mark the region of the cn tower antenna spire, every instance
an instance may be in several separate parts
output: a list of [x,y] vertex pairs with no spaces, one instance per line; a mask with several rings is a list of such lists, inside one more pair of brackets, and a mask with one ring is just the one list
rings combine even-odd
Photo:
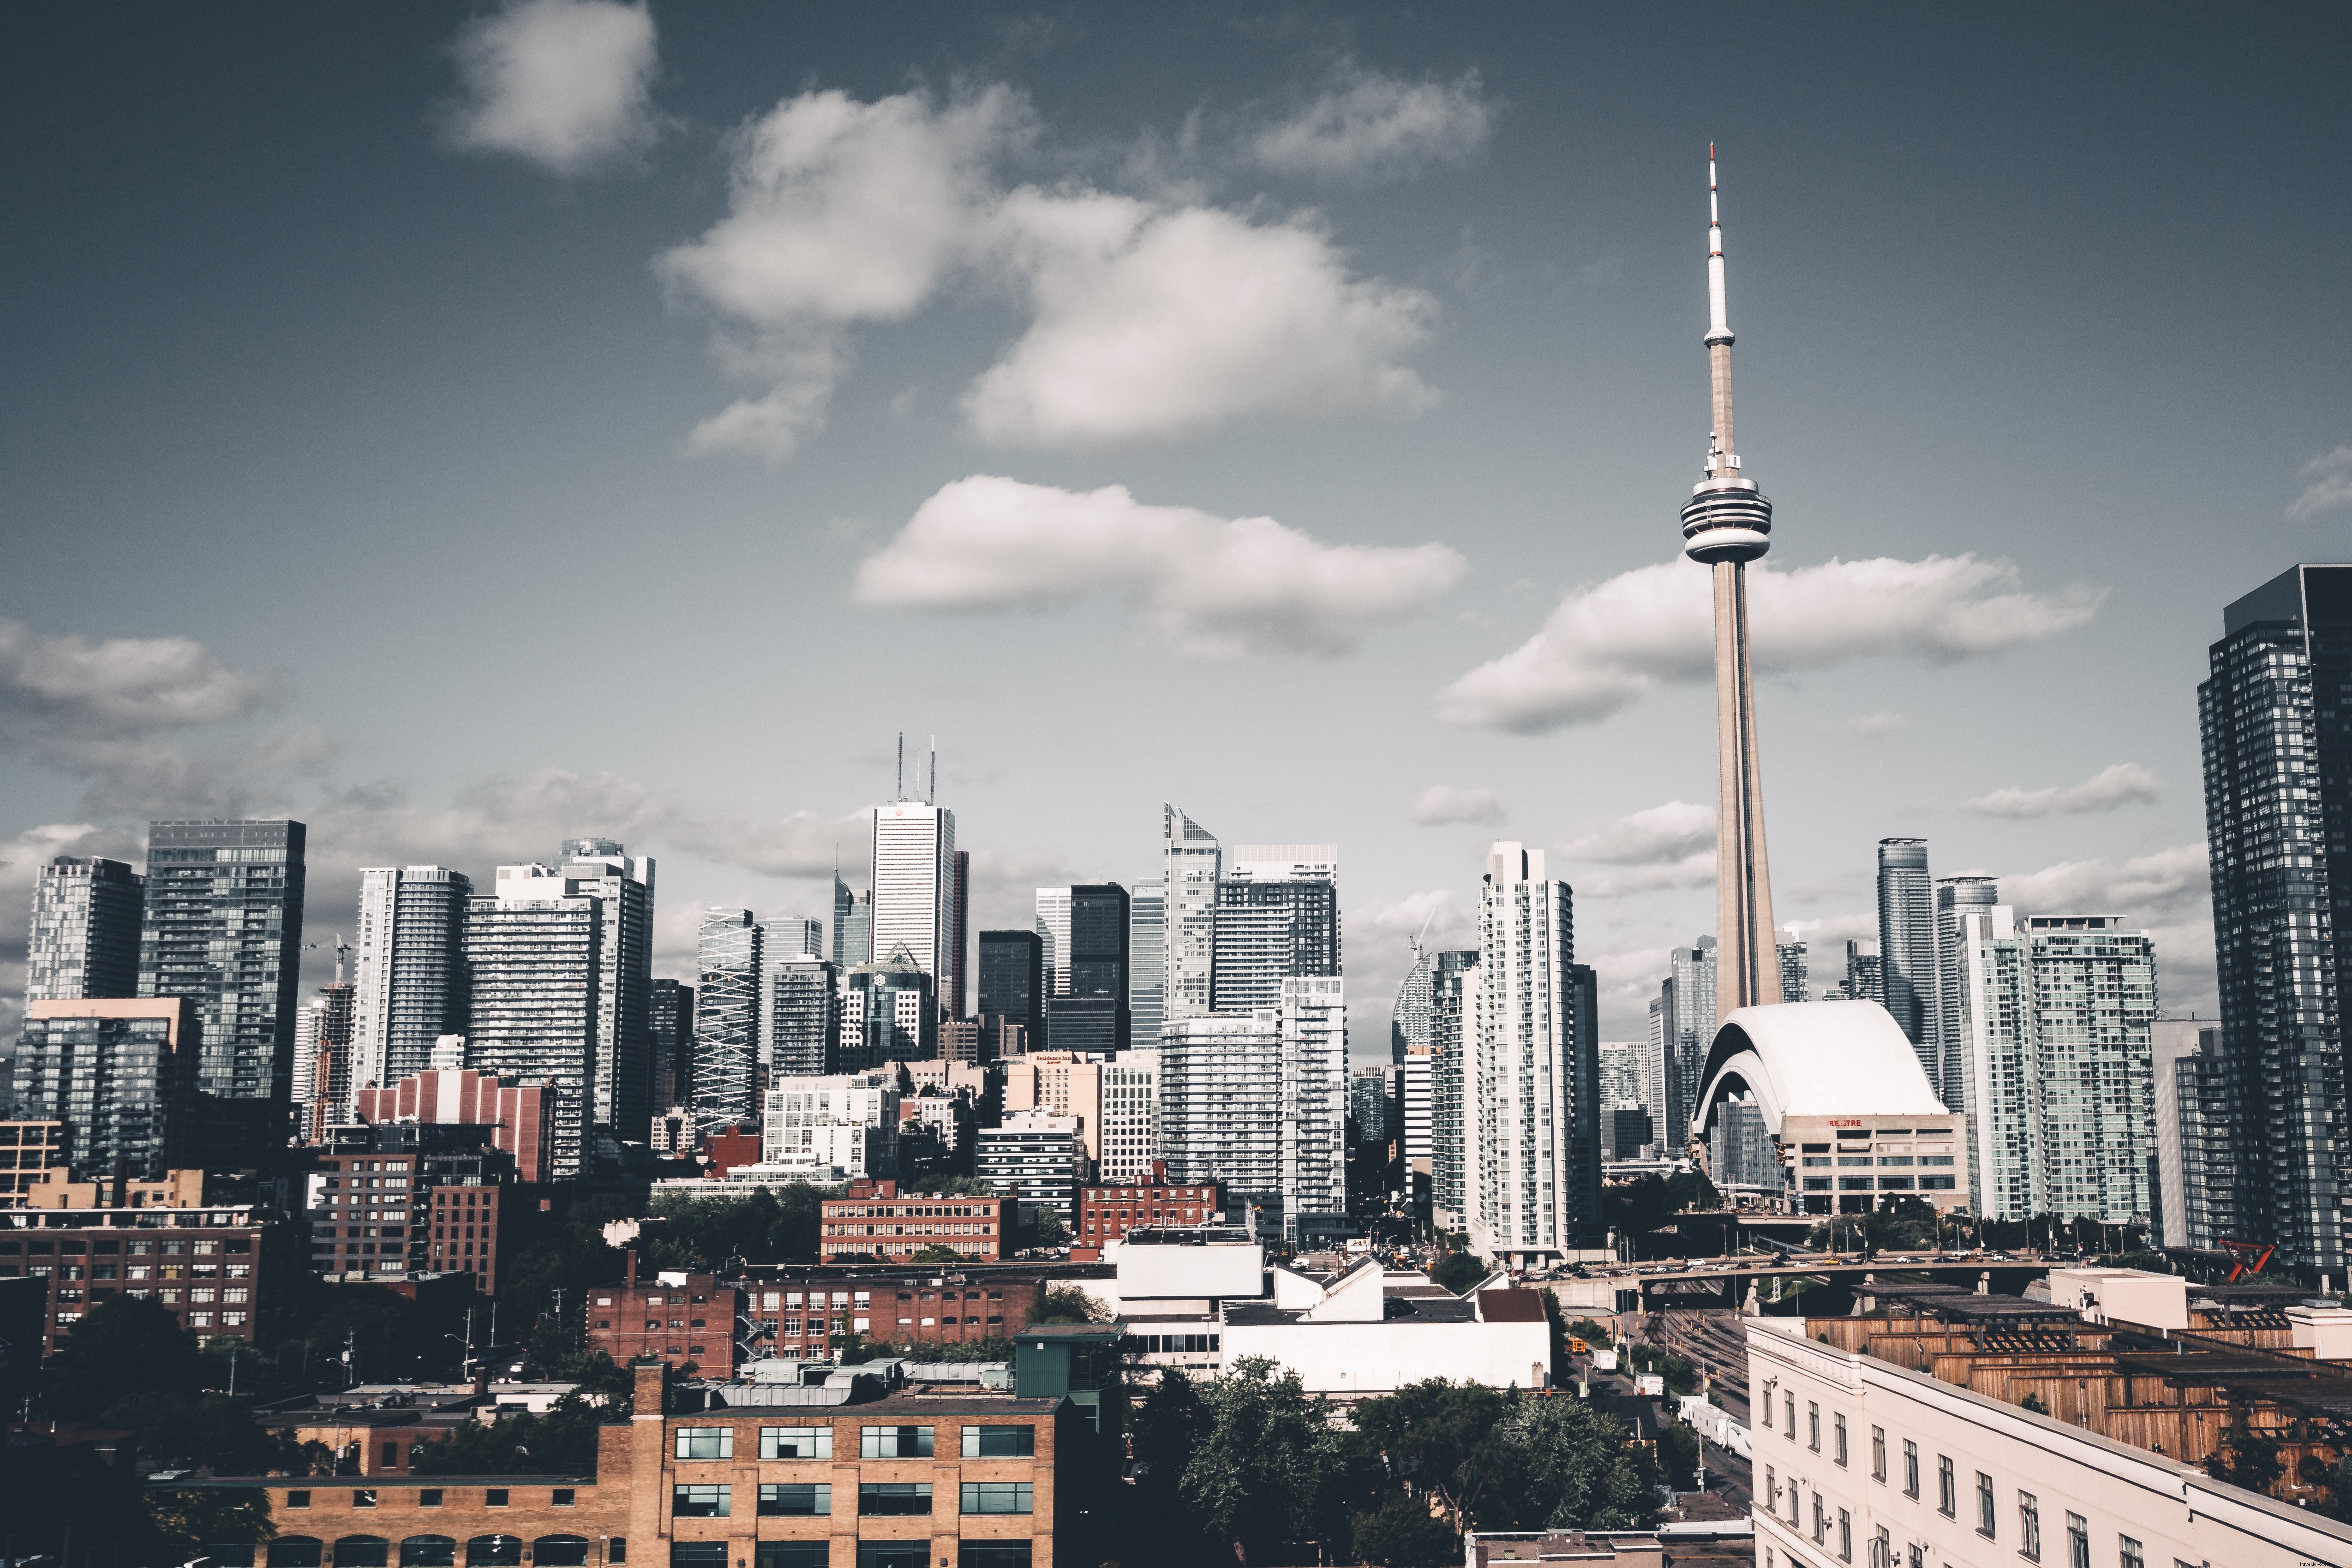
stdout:
[[1765,839],[1751,669],[1745,566],[1769,549],[1772,507],[1754,480],[1745,478],[1734,441],[1730,358],[1734,337],[1727,322],[1726,276],[1715,146],[1708,148],[1709,215],[1707,268],[1709,325],[1704,340],[1709,358],[1712,426],[1703,479],[1680,512],[1685,555],[1711,569],[1715,616],[1718,732],[1717,1021],[1739,1007],[1777,1003],[1781,999]]

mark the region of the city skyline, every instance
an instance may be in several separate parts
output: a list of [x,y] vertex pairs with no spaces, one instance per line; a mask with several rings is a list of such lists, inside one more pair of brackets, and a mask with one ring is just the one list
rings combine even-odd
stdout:
[[[2342,108],[2289,88],[2324,50],[2279,17],[2231,26],[2223,69],[2186,29],[2126,51],[2092,15],[2050,22],[2028,61],[1998,20],[1895,20],[1826,50],[1827,23],[1727,19],[1727,40],[1769,67],[1697,108],[1642,102],[1682,46],[1662,22],[1612,17],[1577,36],[1305,15],[1268,30],[1244,11],[1206,12],[1211,47],[1170,19],[1136,23],[1131,43],[938,13],[921,59],[866,21],[657,12],[611,145],[495,136],[453,58],[468,23],[457,8],[352,20],[365,47],[305,19],[239,16],[209,38],[164,16],[127,44],[69,15],[10,24],[42,80],[9,110],[26,159],[8,178],[37,238],[10,258],[12,563],[0,598],[0,1026],[15,1026],[34,878],[57,852],[144,863],[147,819],[289,816],[310,825],[302,996],[327,980],[367,866],[446,865],[480,887],[566,837],[606,836],[665,862],[652,972],[691,981],[699,910],[824,916],[835,859],[857,887],[898,727],[939,735],[978,929],[1028,925],[1034,889],[1163,876],[1150,813],[1171,799],[1225,839],[1342,843],[1353,1056],[1379,1061],[1409,942],[1464,946],[1489,841],[1541,843],[1576,893],[1607,1039],[1635,1040],[1670,949],[1714,927],[1706,637],[1657,525],[1701,429],[1691,344],[1690,169],[1710,140],[1739,199],[1744,419],[1791,528],[1755,584],[1762,763],[1772,783],[1777,914],[1822,953],[1876,931],[1868,856],[1881,837],[1927,837],[1936,876],[1993,875],[2020,914],[2115,914],[2154,935],[2164,1009],[2214,1011],[2194,694],[2221,608],[2297,561],[2343,559],[2352,488],[2328,265],[2344,217],[2305,202]],[[1148,285],[1150,251],[1097,277],[971,247],[1034,212],[1031,197],[1199,244],[1200,266],[1286,267],[1312,346],[1295,383],[1212,363],[1182,408],[1118,395],[1087,355],[1090,290]],[[817,129],[901,174],[938,174],[938,240],[892,300],[853,294],[837,266],[783,287],[748,245],[781,212],[827,217],[828,267],[865,244],[851,212],[728,128]],[[2167,548],[2121,552],[2112,475],[2144,468],[2179,479],[2131,520]],[[1175,741],[1277,703],[1318,723],[1253,727],[1251,759]],[[751,724],[774,670],[862,698]],[[1007,705],[979,668],[1055,668],[1061,703]],[[1886,89],[1924,49],[1960,64],[1950,85]],[[1937,483],[1889,510],[1887,468],[1926,462]],[[556,613],[583,574],[630,612]],[[89,351],[95,319],[120,319],[137,356]],[[1237,561],[1265,559],[1271,600],[1236,594]],[[1098,419],[1038,392],[1057,366]],[[152,248],[125,226],[152,208],[176,237]],[[2085,712],[2067,668],[2097,671],[2103,700]]]

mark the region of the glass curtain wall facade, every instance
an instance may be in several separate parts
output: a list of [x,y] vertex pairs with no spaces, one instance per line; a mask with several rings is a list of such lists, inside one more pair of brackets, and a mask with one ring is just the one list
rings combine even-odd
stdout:
[[26,1002],[137,996],[143,902],[143,880],[129,864],[106,858],[55,857],[38,872],[27,950]]
[[1129,892],[1129,1044],[1142,1048],[1156,1047],[1165,1014],[1167,963],[1167,913],[1164,879],[1136,883]]
[[1210,1012],[1214,911],[1223,871],[1222,849],[1217,838],[1172,805],[1163,803],[1163,876],[1167,929],[1163,1007],[1166,1021],[1205,1016]]
[[187,997],[195,1003],[198,1018],[197,1088],[218,1098],[289,1104],[303,920],[305,825],[295,820],[163,820],[151,823],[138,984],[142,997]]
[[1880,941],[1882,1002],[1916,1048],[1929,1084],[1940,1089],[1943,1081],[1933,887],[1928,869],[1927,840],[1916,838],[1887,838],[1878,845],[1877,898]]
[[29,1005],[16,1047],[14,1084],[16,1119],[65,1122],[67,1161],[76,1180],[105,1182],[119,1159],[131,1180],[156,1181],[189,1155],[200,1024],[194,1008],[182,997],[37,1002]]
[[651,982],[648,995],[648,1031],[655,1103],[665,1110],[686,1104],[690,1091],[691,1049],[695,988],[674,980],[659,979]]
[[2341,998],[2352,994],[2352,952],[2341,936],[2352,915],[2352,565],[2298,565],[2229,605],[2199,694],[2222,1042],[2231,1087],[2239,1235],[2276,1241],[2283,1259],[2308,1272],[2344,1273],[2352,1223],[2352,1183],[2343,1166],[2352,1138],[2347,1123]]
[[979,942],[979,1006],[983,1038],[990,1056],[1004,1056],[1001,1025],[1010,1023],[1022,1028],[1022,1039],[1033,1048],[1040,1042],[1044,974],[1043,942],[1034,931],[998,930],[982,931]]
[[1464,1073],[1468,1029],[1479,984],[1475,949],[1436,952],[1433,967],[1430,1078],[1432,1188],[1433,1217],[1443,1229],[1464,1229],[1467,1205],[1467,1137],[1464,1119]]
[[760,1012],[764,933],[750,910],[713,907],[703,912],[698,936],[692,1106],[698,1132],[704,1135],[757,1121],[758,1059],[761,1047]]

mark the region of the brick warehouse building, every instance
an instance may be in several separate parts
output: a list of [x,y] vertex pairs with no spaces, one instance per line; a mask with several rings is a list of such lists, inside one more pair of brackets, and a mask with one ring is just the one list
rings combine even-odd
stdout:
[[711,1275],[668,1271],[644,1281],[636,1276],[636,1253],[629,1253],[626,1278],[619,1285],[593,1287],[589,1292],[585,1337],[588,1350],[602,1352],[621,1366],[642,1358],[653,1358],[708,1378],[727,1379],[734,1375],[738,1319],[743,1309],[743,1292]]
[[1154,1160],[1148,1180],[1084,1185],[1081,1189],[1078,1221],[1074,1238],[1076,1248],[1097,1249],[1137,1228],[1185,1229],[1216,1222],[1222,1215],[1222,1190],[1216,1182],[1171,1183],[1165,1160]]
[[[1022,1397],[959,1385],[953,1392],[925,1387],[846,1405],[729,1406],[696,1414],[648,1415],[601,1428],[593,1476],[305,1477],[228,1478],[194,1484],[265,1491],[278,1536],[269,1543],[207,1542],[205,1553],[223,1568],[375,1568],[393,1563],[524,1563],[542,1568],[1049,1568],[1088,1560],[1081,1551],[1056,1557],[1072,1504],[1064,1486],[1093,1452],[1087,1419],[1067,1397]],[[665,1369],[636,1367],[635,1409],[661,1409]]]
[[299,1227],[260,1223],[249,1204],[173,1208],[142,1207],[0,1211],[0,1277],[47,1276],[41,1316],[43,1354],[53,1354],[89,1309],[117,1294],[145,1297],[156,1301],[201,1342],[223,1337],[253,1343],[262,1314],[276,1309],[288,1267],[298,1267],[302,1246]]
[[740,1279],[744,1313],[778,1358],[826,1358],[835,1336],[856,1334],[896,1343],[962,1343],[1008,1338],[1027,1323],[1043,1291],[1055,1285],[1114,1276],[1108,1265],[1016,1264],[956,1266],[766,1265],[749,1267]]
[[894,1180],[859,1180],[849,1183],[844,1195],[825,1197],[820,1206],[819,1262],[835,1263],[846,1255],[864,1255],[884,1263],[910,1261],[918,1251],[932,1247],[947,1247],[972,1263],[999,1261],[1015,1218],[1015,1200],[1008,1197],[963,1194],[943,1195],[901,1191]]

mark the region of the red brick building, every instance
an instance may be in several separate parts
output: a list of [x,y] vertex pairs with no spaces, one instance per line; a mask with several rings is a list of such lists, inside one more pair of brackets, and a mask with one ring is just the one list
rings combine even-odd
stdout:
[[854,1334],[897,1344],[956,1343],[1008,1339],[1028,1324],[1044,1289],[1085,1279],[1108,1281],[1108,1267],[1014,1263],[940,1267],[768,1265],[753,1267],[741,1280],[745,1314],[779,1358],[820,1359],[831,1357],[834,1337]]
[[1006,1238],[1015,1225],[1015,1199],[998,1195],[900,1194],[898,1182],[888,1180],[851,1181],[844,1196],[825,1198],[821,1205],[819,1261],[831,1264],[848,1255],[866,1255],[881,1263],[908,1263],[924,1247],[941,1247],[952,1249],[962,1262],[994,1262],[1003,1258]]
[[1151,1177],[1144,1181],[1091,1185],[1081,1188],[1075,1247],[1097,1249],[1137,1228],[1190,1228],[1217,1219],[1222,1214],[1222,1193],[1218,1183],[1171,1183],[1167,1179],[1165,1161],[1153,1161]]
[[0,1278],[45,1275],[47,1298],[41,1309],[42,1353],[54,1354],[89,1309],[118,1294],[152,1299],[201,1342],[223,1337],[253,1342],[265,1280],[263,1250],[270,1234],[247,1205],[179,1208],[19,1210],[0,1214]]
[[762,1154],[762,1136],[757,1129],[738,1129],[710,1133],[703,1142],[702,1152],[709,1160],[708,1176],[721,1177],[737,1167],[760,1163]]
[[428,1236],[425,1268],[435,1272],[468,1271],[475,1276],[476,1287],[484,1296],[497,1293],[499,1275],[512,1243],[509,1216],[523,1194],[511,1184],[448,1184],[432,1188],[429,1214],[424,1227]]
[[407,1078],[390,1087],[364,1087],[352,1094],[354,1111],[366,1123],[413,1121],[432,1124],[462,1124],[496,1130],[486,1133],[485,1142],[513,1157],[519,1180],[528,1184],[547,1180],[552,1169],[552,1121],[545,1087],[510,1085],[495,1076],[467,1069],[432,1069]]
[[649,1281],[636,1278],[635,1251],[629,1255],[629,1276],[619,1285],[592,1287],[586,1311],[586,1348],[603,1352],[620,1366],[640,1357],[656,1358],[680,1369],[691,1363],[700,1375],[722,1379],[732,1377],[735,1366],[735,1329],[743,1297],[735,1287],[719,1283],[715,1275],[664,1271]]

